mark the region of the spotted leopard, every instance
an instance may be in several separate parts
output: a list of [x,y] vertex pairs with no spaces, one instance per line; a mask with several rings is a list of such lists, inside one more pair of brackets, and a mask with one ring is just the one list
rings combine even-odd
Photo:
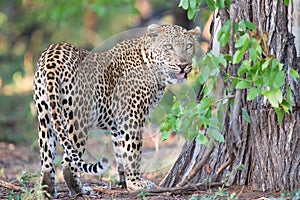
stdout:
[[76,47],[67,43],[52,44],[43,52],[37,64],[37,68],[34,77],[34,99],[38,114],[39,128],[39,142],[41,162],[41,185],[47,185],[46,189],[53,197],[57,197],[54,162],[56,151],[57,141],[63,147],[64,153],[62,162],[63,176],[72,196],[79,194],[89,194],[93,190],[83,187],[78,174],[78,170],[91,174],[102,174],[109,168],[108,160],[104,158],[95,163],[87,163],[81,158],[84,153],[89,129],[105,129],[111,131],[113,147],[118,168],[120,183],[129,190],[151,189],[157,187],[154,183],[140,177],[140,166],[142,147],[142,129],[148,116],[163,96],[165,87],[171,84],[181,82],[186,78],[192,67],[192,59],[195,49],[195,42],[200,33],[200,28],[188,30],[176,25],[154,25],[147,26],[147,32],[141,37],[121,42],[108,51],[101,53],[90,52]]

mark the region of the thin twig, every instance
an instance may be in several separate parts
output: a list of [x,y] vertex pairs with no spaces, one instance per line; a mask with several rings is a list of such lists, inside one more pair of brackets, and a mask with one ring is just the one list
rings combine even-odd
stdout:
[[107,194],[115,194],[122,193],[125,191],[121,190],[114,190],[106,188],[98,187],[92,187],[93,190],[99,192]]
[[233,132],[234,138],[235,136],[235,141],[230,142],[233,143],[237,142],[237,146],[239,146],[241,143],[241,134],[239,130],[239,118],[241,107],[241,102],[242,90],[237,90],[235,96],[234,100],[234,104],[232,112],[232,117],[231,128]]
[[23,188],[20,186],[18,186],[7,182],[3,180],[0,180],[0,186],[4,187],[8,189],[16,191],[19,191]]
[[[221,166],[218,170],[216,174],[219,174],[220,173],[234,161],[235,157],[235,155],[230,147],[231,145],[231,143],[226,140],[226,146],[228,155],[229,153],[229,157],[228,161],[221,165]],[[223,129],[222,132],[225,132],[223,131],[228,130],[228,119],[229,117],[227,113],[229,112],[230,103],[228,103],[225,109],[225,111],[223,115],[223,121],[222,125]]]
[[231,99],[235,97],[236,96],[232,94],[228,94],[230,95],[227,95],[222,98],[218,100],[216,100],[215,104],[216,102],[216,104],[221,102],[225,100],[226,99]]
[[245,187],[245,185],[243,185],[240,191],[237,195],[238,197],[242,194]]
[[[150,193],[148,194],[163,193],[181,193],[187,191],[187,190],[192,191],[206,190],[208,185],[211,187],[222,186],[222,184],[220,183],[198,183],[196,184],[190,184],[185,186],[168,188],[157,188],[153,190],[142,190],[145,192]],[[124,191],[107,189],[99,187],[94,187],[92,188],[94,191],[101,192],[107,194],[119,194],[124,193]],[[141,191],[130,191],[127,193],[131,195],[135,194],[139,194]]]
[[[242,90],[237,90],[235,95],[233,111],[232,110],[232,115],[231,128],[233,132],[235,139],[235,141],[231,141],[231,143],[237,142],[237,146],[239,146],[241,142],[241,138],[239,128],[239,123],[238,121],[240,113]],[[233,7],[230,9],[230,13],[232,20],[230,36],[230,46],[229,53],[232,57],[233,56],[235,52],[234,43],[234,27],[235,21],[237,17],[237,13],[236,11],[238,7],[238,1],[234,1],[234,3],[230,5]],[[233,73],[235,77],[237,73],[237,66],[233,64],[232,67]]]

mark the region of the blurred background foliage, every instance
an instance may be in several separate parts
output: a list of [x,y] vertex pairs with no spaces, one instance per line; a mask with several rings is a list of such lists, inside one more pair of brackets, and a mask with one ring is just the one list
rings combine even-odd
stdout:
[[[154,0],[63,0],[1,0],[0,3],[0,141],[19,143],[30,143],[35,142],[37,135],[37,128],[36,111],[34,107],[32,95],[33,83],[33,76],[37,61],[41,53],[49,44],[63,41],[75,44],[77,46],[91,50],[104,40],[117,33],[133,28],[144,27],[152,23],[165,24],[177,24],[185,27],[189,29],[197,25],[205,29],[205,22],[210,18],[210,12],[202,5],[200,14],[194,22],[187,19],[186,11],[178,7],[179,1],[171,0],[166,1]],[[192,84],[190,80],[188,86],[179,87],[177,86],[173,87],[161,104],[156,110],[151,118],[155,123],[159,123],[162,118],[170,108],[173,98],[174,93],[181,93],[181,97],[190,98],[194,98],[197,92],[197,83]],[[204,31],[201,44],[204,49],[208,47],[209,35]]]

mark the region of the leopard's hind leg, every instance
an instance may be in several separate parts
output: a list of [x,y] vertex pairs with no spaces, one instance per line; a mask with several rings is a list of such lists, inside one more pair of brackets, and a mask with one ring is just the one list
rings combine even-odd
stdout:
[[52,130],[52,125],[50,121],[50,117],[49,113],[39,113],[39,145],[40,149],[41,167],[41,185],[45,187],[45,191],[53,197],[57,197],[57,191],[55,183],[55,169],[54,162],[56,154],[56,151],[57,137],[53,129]]
[[[69,97],[68,102],[73,102],[63,106],[66,122],[66,129],[68,133],[69,138],[74,148],[78,153],[81,158],[85,151],[85,147],[88,136],[88,114],[86,105],[89,104],[81,97],[80,101],[75,102],[74,99]],[[69,190],[71,196],[75,196],[85,194],[89,195],[93,193],[93,190],[87,187],[83,187],[80,178],[79,174],[78,169],[74,163],[69,158],[65,152],[63,157],[62,166],[64,179]]]

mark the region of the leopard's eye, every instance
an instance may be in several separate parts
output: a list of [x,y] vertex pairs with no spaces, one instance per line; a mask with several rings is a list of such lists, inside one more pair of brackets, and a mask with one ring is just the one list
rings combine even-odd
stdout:
[[188,43],[186,46],[186,48],[187,50],[192,48],[193,46],[193,44],[192,43]]
[[168,45],[165,45],[165,48],[168,50],[172,50],[173,48],[174,47],[170,44],[166,44]]

